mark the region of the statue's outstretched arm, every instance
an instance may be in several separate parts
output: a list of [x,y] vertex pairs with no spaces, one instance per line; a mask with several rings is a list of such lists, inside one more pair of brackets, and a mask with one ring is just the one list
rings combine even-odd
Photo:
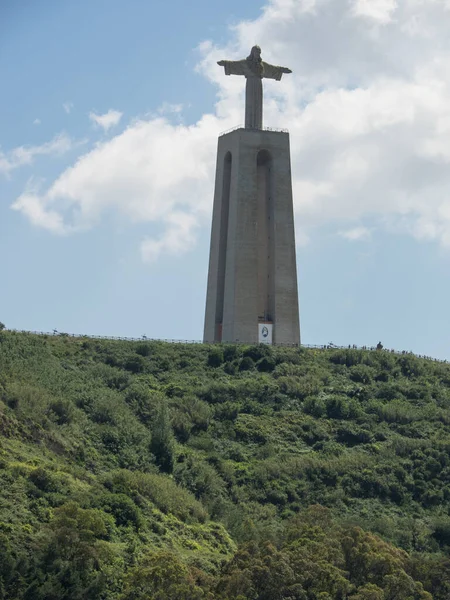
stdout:
[[263,62],[264,72],[264,78],[268,78],[277,80],[281,80],[283,72],[287,74],[293,72],[289,68],[271,65],[267,63]]
[[225,75],[245,75],[245,58],[244,60],[232,61],[222,60],[217,63],[219,66],[223,66],[225,70]]

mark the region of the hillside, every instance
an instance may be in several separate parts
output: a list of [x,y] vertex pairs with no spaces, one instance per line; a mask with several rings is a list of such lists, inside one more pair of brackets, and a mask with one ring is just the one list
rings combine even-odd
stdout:
[[285,349],[256,346],[216,346],[110,341],[2,332],[0,339],[0,598],[11,600],[112,599],[125,600],[208,599],[391,600],[450,599],[450,365],[382,351]]

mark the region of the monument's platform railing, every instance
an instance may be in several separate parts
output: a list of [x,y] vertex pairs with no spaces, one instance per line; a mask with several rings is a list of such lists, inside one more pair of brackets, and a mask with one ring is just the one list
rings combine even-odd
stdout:
[[283,133],[288,133],[290,132],[286,129],[280,128],[264,127],[260,129],[254,129],[246,128],[242,125],[240,125],[229,129],[219,134],[219,138],[230,133],[237,130],[244,129],[247,131],[251,131],[255,132],[260,131],[265,131]]
[[[186,340],[174,339],[152,338],[145,335],[137,338],[133,337],[107,336],[84,334],[79,334],[60,332],[55,329],[51,332],[31,331],[27,330],[5,329],[3,331],[15,334],[29,334],[43,336],[55,336],[80,339],[92,339],[117,341],[140,342],[162,342],[176,344],[194,344],[221,345],[217,342],[211,343],[206,343],[200,340]],[[448,363],[448,359],[440,359],[424,355],[415,354],[411,351],[383,348],[379,350],[374,346],[358,346],[353,344],[341,346],[331,343],[321,345],[301,344],[300,346],[291,344],[272,344],[278,347],[299,347],[322,351],[333,350],[357,350],[390,353],[397,355],[412,355],[424,359],[444,363]],[[229,345],[233,344],[244,345],[249,345],[249,343],[236,341],[223,343]]]

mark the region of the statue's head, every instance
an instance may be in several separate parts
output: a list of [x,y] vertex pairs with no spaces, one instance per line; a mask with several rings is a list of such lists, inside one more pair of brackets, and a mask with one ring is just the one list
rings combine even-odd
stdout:
[[260,61],[261,59],[261,48],[257,45],[256,45],[252,47],[250,54],[247,58],[250,60],[256,61]]

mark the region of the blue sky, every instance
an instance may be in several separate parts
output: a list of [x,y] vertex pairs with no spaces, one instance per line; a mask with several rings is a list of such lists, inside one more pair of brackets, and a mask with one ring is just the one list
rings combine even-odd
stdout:
[[225,76],[215,63],[220,58],[242,58],[255,42],[262,46],[264,60],[293,68],[293,74],[279,82],[265,82],[265,124],[290,129],[296,224],[301,327],[303,343],[377,344],[450,359],[448,303],[450,288],[450,43],[448,37],[450,13],[444,0],[430,0],[426,7],[415,0],[287,0],[237,2],[113,0],[41,0],[0,3],[0,243],[1,271],[0,318],[9,328],[163,338],[198,339],[202,337],[217,133],[243,122],[243,81]]

